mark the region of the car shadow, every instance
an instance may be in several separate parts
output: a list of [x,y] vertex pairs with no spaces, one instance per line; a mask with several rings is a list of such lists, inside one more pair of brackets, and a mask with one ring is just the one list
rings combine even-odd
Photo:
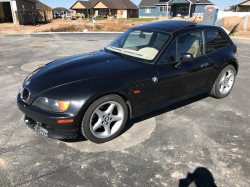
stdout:
[[88,141],[88,139],[86,139],[79,131],[77,137],[78,138],[73,139],[69,139],[59,140],[66,143],[75,143],[73,142],[77,143],[75,142],[81,142]]
[[193,173],[188,173],[186,178],[184,179],[180,179],[179,182],[179,187],[188,187],[192,184],[193,187],[194,185],[193,186],[194,183],[196,187],[217,187],[214,180],[212,173],[206,168],[202,167],[198,167]]
[[[120,136],[125,133],[135,124],[153,117],[159,116],[160,115],[171,111],[185,106],[196,102],[200,100],[202,100],[208,97],[208,94],[204,94],[197,96],[180,102],[163,108],[149,113],[143,115],[129,120],[128,121],[124,129],[120,135],[118,136]],[[87,140],[79,131],[77,138],[75,139],[61,140],[61,141],[69,143],[87,141]]]

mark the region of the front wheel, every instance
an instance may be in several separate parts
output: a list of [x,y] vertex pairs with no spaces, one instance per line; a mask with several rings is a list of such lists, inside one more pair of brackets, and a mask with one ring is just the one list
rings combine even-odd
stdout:
[[84,137],[85,137],[91,141],[97,143],[103,143],[111,140],[119,135],[123,129],[127,121],[128,115],[128,109],[126,104],[124,100],[120,96],[114,95],[108,95],[103,97],[102,97],[97,100],[89,107],[84,116],[82,122],[81,127],[81,131]]
[[210,93],[210,95],[216,98],[223,98],[229,95],[234,85],[236,76],[236,71],[234,67],[235,66],[229,65],[223,69],[216,80]]

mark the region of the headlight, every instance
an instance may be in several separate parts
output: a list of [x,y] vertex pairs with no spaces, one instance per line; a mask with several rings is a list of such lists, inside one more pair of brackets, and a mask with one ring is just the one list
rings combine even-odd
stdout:
[[18,93],[19,95],[23,90],[23,84],[22,84],[20,89]]
[[36,106],[45,110],[46,110],[54,112],[65,112],[68,108],[71,102],[66,101],[62,101],[54,100],[43,97],[40,97],[38,98],[34,101],[32,105]]

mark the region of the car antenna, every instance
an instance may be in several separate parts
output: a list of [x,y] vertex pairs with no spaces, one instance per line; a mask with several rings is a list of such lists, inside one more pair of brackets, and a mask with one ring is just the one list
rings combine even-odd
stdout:
[[201,5],[200,11],[199,9],[198,13],[193,22],[194,23],[200,12],[203,7]]

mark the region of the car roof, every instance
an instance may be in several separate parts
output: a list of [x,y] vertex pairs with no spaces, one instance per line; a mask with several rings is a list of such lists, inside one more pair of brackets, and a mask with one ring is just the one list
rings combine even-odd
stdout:
[[170,20],[166,21],[160,21],[147,24],[135,27],[135,28],[139,29],[143,29],[154,30],[166,32],[172,33],[178,30],[190,27],[199,27],[199,28],[203,27],[207,29],[212,28],[217,28],[217,27],[209,25],[201,24],[199,24],[187,21],[173,20]]

